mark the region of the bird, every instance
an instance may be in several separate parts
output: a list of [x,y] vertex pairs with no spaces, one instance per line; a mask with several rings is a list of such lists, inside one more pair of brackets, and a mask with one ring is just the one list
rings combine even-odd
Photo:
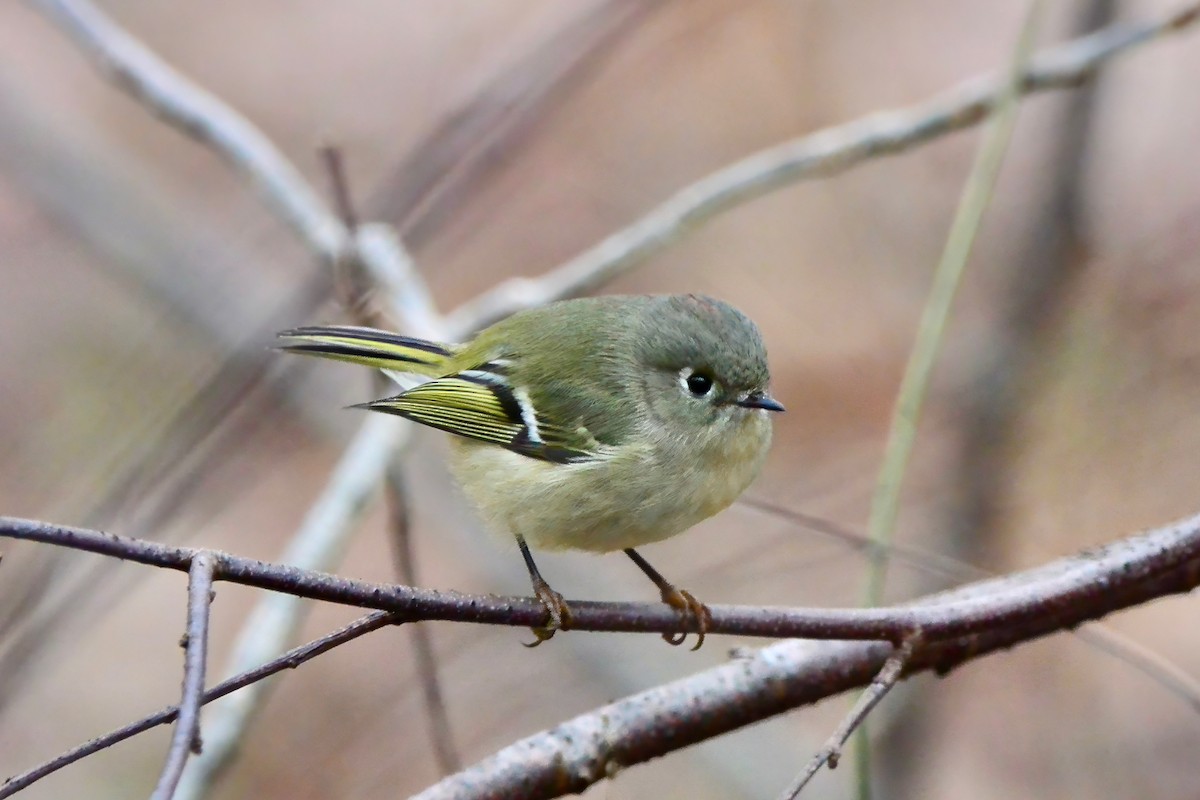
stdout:
[[516,539],[535,594],[547,611],[547,623],[534,629],[534,647],[571,625],[570,604],[542,577],[530,549],[624,552],[659,589],[662,599],[681,614],[680,631],[662,635],[671,644],[681,644],[694,626],[699,649],[712,620],[708,607],[664,578],[635,548],[674,536],[729,506],[760,473],[770,447],[773,414],[785,409],[769,392],[770,375],[764,341],[754,321],[724,301],[697,294],[611,295],[562,300],[520,311],[485,328],[464,344],[440,343],[372,328],[339,325],[300,327],[278,333],[279,349],[377,368],[395,377],[404,391],[354,407],[396,415],[451,434],[451,471],[488,528]]

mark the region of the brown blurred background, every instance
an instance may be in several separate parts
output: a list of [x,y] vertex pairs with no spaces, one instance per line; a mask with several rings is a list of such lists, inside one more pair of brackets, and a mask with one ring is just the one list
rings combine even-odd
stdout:
[[[327,184],[315,147],[339,144],[362,216],[398,224],[443,310],[509,276],[537,276],[634,219],[680,187],[756,149],[876,111],[911,104],[1008,60],[1025,4],[832,0],[554,3],[548,0],[163,4],[127,0],[104,7],[159,54],[258,123],[318,187]],[[61,34],[27,5],[3,4],[0,17],[0,511],[277,559],[361,417],[340,407],[375,395],[368,377],[348,368],[260,358],[276,327],[342,319],[316,261],[220,161],[102,81]],[[1200,102],[1200,39],[1190,33],[1149,45],[1106,69],[1092,97],[1060,92],[1028,100],[961,294],[905,487],[898,539],[1002,571],[1022,568],[1198,510],[1200,489]],[[798,184],[726,213],[605,289],[609,291],[698,291],[727,298],[761,323],[783,403],[771,462],[749,494],[860,528],[864,521],[896,386],[979,132],[973,129],[829,180]],[[880,797],[1194,798],[1200,721],[1189,705],[1131,668],[1065,634],[908,687],[873,717]],[[11,774],[178,698],[185,578],[128,564],[102,569],[68,610],[29,630],[59,590],[59,577],[97,562],[6,543],[0,574],[0,775]],[[382,630],[284,676],[216,797],[403,797],[436,779],[408,629]],[[722,662],[740,641],[713,637],[700,653],[666,647],[657,637],[569,634],[527,651],[524,631],[437,623],[431,629],[456,744],[466,762],[607,701]],[[865,564],[858,551],[783,520],[738,506],[646,554],[666,575],[711,602],[855,606]],[[825,738],[847,706],[840,698],[625,772],[587,793],[600,798],[775,796]],[[529,590],[518,555],[483,534],[447,483],[439,434],[423,431],[408,464],[419,580],[424,586],[507,593]],[[23,794],[30,798],[144,796],[154,784],[170,733],[163,727],[57,774]],[[1175,597],[1104,623],[1194,675],[1200,671],[1194,600]],[[653,600],[653,591],[624,558],[541,555],[542,570],[567,597]],[[368,580],[392,580],[385,509],[378,503],[338,571]],[[215,608],[211,673],[218,674],[256,593],[221,583]],[[1052,3],[1041,42],[1062,41],[1107,13],[1092,1]],[[890,570],[888,598],[902,600],[949,584],[948,578],[899,563]],[[354,617],[346,608],[316,607],[304,630],[312,638]],[[1118,20],[1146,20],[1175,3],[1127,0],[1111,11]],[[847,797],[852,769],[823,774],[812,796]]]

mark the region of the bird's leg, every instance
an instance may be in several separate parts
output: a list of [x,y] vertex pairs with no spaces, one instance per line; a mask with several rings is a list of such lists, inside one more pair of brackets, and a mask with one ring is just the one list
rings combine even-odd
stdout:
[[551,588],[540,574],[523,536],[518,533],[515,537],[529,573],[534,593],[548,613],[548,624],[543,627],[530,628],[536,637],[536,641],[524,644],[528,647],[535,647],[553,637],[557,630],[566,630],[571,625],[571,611],[563,596]]
[[698,650],[703,644],[706,633],[712,622],[712,616],[708,607],[699,601],[688,591],[679,589],[668,581],[631,547],[623,551],[660,590],[662,601],[681,612],[681,630],[675,633],[663,633],[663,639],[672,645],[679,645],[686,639],[688,618],[693,617],[696,621],[698,639],[692,650]]

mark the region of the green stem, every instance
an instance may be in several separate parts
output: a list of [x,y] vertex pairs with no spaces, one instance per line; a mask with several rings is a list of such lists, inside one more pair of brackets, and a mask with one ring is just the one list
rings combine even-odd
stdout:
[[[918,327],[917,334],[897,396],[880,471],[872,498],[868,527],[871,544],[864,604],[871,607],[882,604],[887,571],[887,554],[897,518],[902,481],[913,450],[919,420],[954,299],[984,215],[992,197],[995,184],[1014,127],[1019,106],[1021,82],[1027,67],[1044,2],[1033,0],[1028,11],[1009,66],[1005,89],[997,100],[993,115],[964,188]],[[856,784],[858,800],[870,800],[869,742],[865,723],[855,735]]]

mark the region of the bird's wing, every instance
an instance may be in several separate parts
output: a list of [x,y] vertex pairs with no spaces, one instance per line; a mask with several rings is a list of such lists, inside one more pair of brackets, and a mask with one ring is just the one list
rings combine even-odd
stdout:
[[464,371],[429,381],[396,396],[364,404],[360,407],[398,415],[431,427],[471,439],[491,443],[530,457],[561,464],[592,460],[600,456],[603,449],[584,429],[570,431],[542,420],[525,392],[514,388],[500,375],[482,369]]

